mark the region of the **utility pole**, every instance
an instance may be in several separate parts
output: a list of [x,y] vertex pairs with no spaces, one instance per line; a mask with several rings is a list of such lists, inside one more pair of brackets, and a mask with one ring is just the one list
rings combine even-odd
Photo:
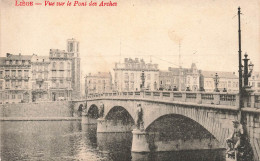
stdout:
[[238,117],[240,118],[238,118],[240,122],[242,121],[241,118],[241,110],[243,101],[242,100],[242,67],[241,52],[242,54],[241,47],[241,34],[240,19],[241,12],[240,10],[240,6],[238,9],[238,33],[239,43],[238,41],[239,49],[238,53],[239,57],[239,72],[238,70],[239,74],[239,113]]
[[182,82],[182,78],[181,73],[182,75],[182,69],[181,56],[181,42],[179,39],[179,86],[178,90],[181,91]]

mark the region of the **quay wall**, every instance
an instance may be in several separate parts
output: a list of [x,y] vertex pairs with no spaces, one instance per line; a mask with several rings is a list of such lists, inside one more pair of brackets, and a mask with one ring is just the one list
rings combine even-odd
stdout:
[[70,101],[56,101],[54,102],[42,102],[28,103],[12,104],[8,104],[0,105],[0,116],[1,118],[10,117],[72,117],[74,113],[74,107]]

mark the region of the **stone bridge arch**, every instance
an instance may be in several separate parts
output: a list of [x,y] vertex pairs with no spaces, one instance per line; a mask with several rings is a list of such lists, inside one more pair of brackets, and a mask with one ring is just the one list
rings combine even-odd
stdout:
[[183,116],[189,118],[199,124],[212,134],[220,143],[223,147],[227,147],[225,139],[230,136],[232,128],[232,120],[237,119],[237,111],[230,109],[222,109],[210,107],[210,105],[206,106],[199,105],[189,105],[174,103],[166,103],[158,101],[139,100],[133,99],[134,100],[119,99],[115,100],[109,99],[105,99],[103,100],[97,100],[91,101],[91,104],[95,104],[98,105],[102,102],[104,105],[104,119],[111,109],[116,106],[120,106],[125,108],[132,117],[136,124],[137,116],[137,104],[141,104],[144,113],[143,115],[144,127],[145,131],[149,125],[151,125],[154,121],[162,116],[171,114],[175,114]]

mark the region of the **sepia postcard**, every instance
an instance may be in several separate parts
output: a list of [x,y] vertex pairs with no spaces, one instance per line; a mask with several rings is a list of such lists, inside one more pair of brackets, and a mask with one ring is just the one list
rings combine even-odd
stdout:
[[0,161],[120,161],[260,161],[260,0],[232,0],[114,0],[0,0]]

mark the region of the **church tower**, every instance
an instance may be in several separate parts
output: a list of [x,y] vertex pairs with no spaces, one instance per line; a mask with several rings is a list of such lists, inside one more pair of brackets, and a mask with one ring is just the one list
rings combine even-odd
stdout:
[[81,96],[81,89],[80,84],[81,86],[80,79],[80,59],[79,46],[79,42],[72,38],[67,40],[67,50],[68,54],[72,56],[72,68],[71,66],[72,73],[71,71],[72,77],[72,82],[71,86],[73,91],[72,92],[72,99],[79,99]]

